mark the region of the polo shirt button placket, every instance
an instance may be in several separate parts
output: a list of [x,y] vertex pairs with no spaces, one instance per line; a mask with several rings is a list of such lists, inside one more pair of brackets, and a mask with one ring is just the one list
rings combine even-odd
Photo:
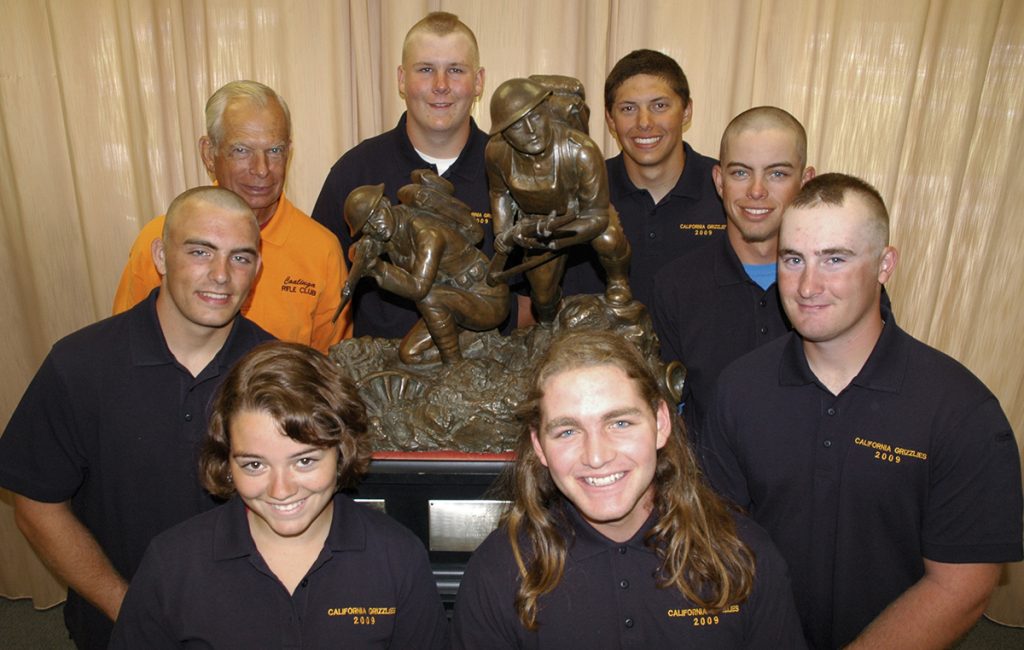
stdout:
[[[837,409],[834,407],[827,407],[826,412],[827,416],[832,417],[837,414]],[[832,441],[829,439],[827,439],[822,442],[824,448],[830,449],[832,445]]]
[[634,626],[634,622],[632,618],[626,618],[624,622],[624,626],[628,629],[630,629]]
[[191,422],[192,420],[192,414],[190,413],[185,413],[184,416],[184,420],[187,422]]
[[628,589],[629,585],[629,581],[626,579],[621,579],[619,583],[619,587],[622,589]]

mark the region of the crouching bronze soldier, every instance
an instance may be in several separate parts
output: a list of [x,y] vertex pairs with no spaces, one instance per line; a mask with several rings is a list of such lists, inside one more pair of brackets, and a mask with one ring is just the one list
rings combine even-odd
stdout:
[[384,184],[361,186],[352,191],[345,202],[344,215],[354,238],[360,237],[352,249],[353,262],[345,292],[349,294],[363,274],[374,278],[380,288],[415,301],[422,317],[403,338],[399,350],[401,360],[408,364],[434,361],[438,352],[444,364],[460,360],[459,334],[462,329],[481,331],[498,327],[509,313],[509,293],[507,283],[498,283],[493,286],[487,282],[488,259],[474,246],[482,238],[482,229],[469,214],[469,209],[451,195],[451,185],[433,173],[415,172],[413,185],[404,187],[398,194],[403,203],[392,206],[383,195]]

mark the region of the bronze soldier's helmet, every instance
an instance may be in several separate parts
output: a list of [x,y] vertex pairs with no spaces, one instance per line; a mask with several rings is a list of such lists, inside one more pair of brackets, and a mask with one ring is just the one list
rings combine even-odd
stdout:
[[350,228],[353,237],[360,233],[368,220],[381,201],[384,191],[384,183],[376,185],[367,185],[358,187],[349,194],[344,205],[344,217]]
[[491,130],[492,135],[503,131],[528,113],[550,95],[551,91],[532,80],[523,78],[513,78],[504,82],[497,88],[492,97],[490,107],[492,125]]

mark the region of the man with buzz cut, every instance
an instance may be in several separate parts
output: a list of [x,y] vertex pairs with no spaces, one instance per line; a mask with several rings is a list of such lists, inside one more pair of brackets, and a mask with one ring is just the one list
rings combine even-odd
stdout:
[[[468,205],[485,232],[481,248],[487,256],[493,255],[493,237],[484,156],[488,135],[478,128],[470,114],[484,87],[484,68],[480,66],[477,42],[473,33],[455,14],[433,11],[411,27],[403,43],[402,62],[397,71],[398,91],[405,101],[406,110],[394,129],[364,141],[343,155],[330,170],[312,213],[314,219],[324,225],[337,236],[347,256],[354,238],[344,219],[344,202],[356,187],[384,183],[384,195],[391,204],[399,204],[398,190],[408,184],[412,171],[419,169],[430,169],[453,185],[455,198]],[[362,282],[356,290],[352,302],[355,336],[402,338],[419,319],[419,313],[413,301],[382,290],[372,282]]]
[[[697,152],[682,138],[694,112],[687,77],[676,61],[657,51],[642,49],[631,52],[617,62],[606,79],[604,93],[606,123],[622,149],[620,154],[606,161],[610,199],[618,213],[623,230],[632,250],[629,280],[634,297],[649,307],[653,298],[654,276],[664,265],[722,235],[726,219],[712,180],[713,159]],[[605,290],[606,276],[594,253],[585,249],[571,251],[563,287],[566,295],[581,293],[601,293]]]
[[882,286],[891,278],[900,256],[889,243],[889,217],[880,194],[865,181],[841,174],[824,174],[807,183],[785,211],[779,235],[778,292],[794,331],[747,354],[722,372],[701,442],[702,461],[712,485],[766,528],[790,566],[795,597],[808,643],[814,648],[947,648],[967,632],[983,613],[1004,563],[1022,560],[1022,503],[1020,461],[1015,437],[996,397],[963,365],[903,332],[882,298]]
[[260,231],[253,211],[242,198],[223,188],[203,187],[186,191],[170,204],[161,236],[152,242],[150,259],[160,276],[160,285],[133,308],[71,334],[55,344],[21,399],[0,439],[0,486],[13,491],[16,523],[41,558],[70,587],[63,617],[77,647],[105,649],[128,585],[151,539],[167,528],[217,504],[200,486],[197,474],[198,447],[205,434],[210,400],[229,368],[250,349],[273,336],[238,314],[260,269]]
[[789,327],[779,303],[775,277],[778,231],[783,211],[804,184],[816,174],[806,163],[806,133],[798,120],[781,108],[762,106],[746,110],[731,121],[721,138],[720,162],[712,168],[713,181],[727,214],[726,236],[670,263],[656,277],[651,313],[664,360],[678,359],[688,368],[682,410],[694,438],[699,435],[698,426],[710,401],[717,376],[725,366],[749,351],[788,332]]
[[[217,184],[237,194],[253,209],[261,227],[263,268],[249,298],[242,305],[242,314],[280,339],[309,345],[324,353],[351,331],[348,311],[335,318],[348,272],[336,237],[292,204],[283,194],[291,146],[291,121],[287,104],[276,92],[262,83],[245,80],[226,83],[210,97],[205,110],[207,133],[199,139],[202,162]],[[113,313],[122,313],[141,301],[161,282],[149,252],[153,241],[159,238],[165,222],[162,216],[148,222],[135,240],[115,296]]]

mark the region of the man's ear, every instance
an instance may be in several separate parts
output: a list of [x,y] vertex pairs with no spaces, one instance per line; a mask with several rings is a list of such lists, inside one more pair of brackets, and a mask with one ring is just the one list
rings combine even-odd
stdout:
[[689,125],[692,119],[693,107],[693,101],[691,98],[683,112],[682,121],[682,130],[685,132]]
[[158,237],[151,242],[151,253],[154,264],[162,279],[166,274],[166,251],[163,239]]
[[808,182],[813,179],[816,175],[816,169],[812,166],[808,165],[805,169],[802,176],[801,183],[801,187]]
[[892,246],[886,246],[883,250],[880,262],[878,278],[879,283],[884,285],[892,275],[899,260],[899,254],[897,249]]
[[482,95],[485,84],[485,68],[481,67],[477,69],[475,77],[474,94],[474,98],[478,100]]
[[666,402],[661,400],[656,412],[656,448],[659,449],[663,448],[672,432],[672,422],[670,410]]
[[397,68],[397,78],[398,90],[400,97],[404,100],[406,96],[405,93],[405,88],[404,77],[405,73],[403,65],[399,64]]
[[529,430],[534,451],[542,465],[548,468],[548,463],[543,449],[540,443],[536,429],[532,428]]
[[199,140],[200,155],[204,165],[208,172],[215,177],[215,168],[214,163],[215,161],[216,149],[211,140],[207,135],[203,135]]
[[714,184],[718,193],[719,197],[723,197],[723,181],[722,170],[720,164],[715,164],[712,169],[712,175]]
[[610,133],[617,142],[619,142],[618,134],[617,134],[612,116],[610,110],[606,110],[604,116],[605,114],[605,119],[606,125]]

